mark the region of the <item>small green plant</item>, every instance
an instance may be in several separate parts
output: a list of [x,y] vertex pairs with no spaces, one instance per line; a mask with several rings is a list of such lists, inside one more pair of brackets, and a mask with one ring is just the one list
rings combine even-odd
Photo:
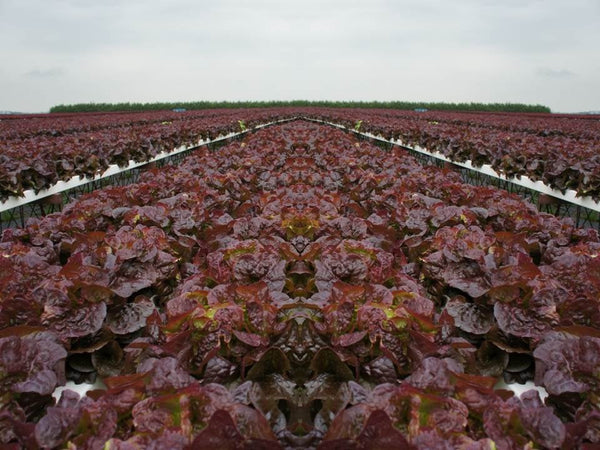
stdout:
[[362,120],[358,120],[355,125],[354,128],[354,129],[357,133],[360,129],[361,125],[363,121]]
[[243,120],[238,120],[238,122],[240,129],[242,132],[247,131],[247,128]]

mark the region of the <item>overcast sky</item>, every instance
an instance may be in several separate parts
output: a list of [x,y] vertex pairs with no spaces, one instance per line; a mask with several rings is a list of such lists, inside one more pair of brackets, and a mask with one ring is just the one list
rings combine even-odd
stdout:
[[0,110],[47,111],[52,104],[85,102],[302,99],[515,102],[538,103],[550,106],[553,111],[572,112],[600,109],[600,0],[247,0],[0,0]]

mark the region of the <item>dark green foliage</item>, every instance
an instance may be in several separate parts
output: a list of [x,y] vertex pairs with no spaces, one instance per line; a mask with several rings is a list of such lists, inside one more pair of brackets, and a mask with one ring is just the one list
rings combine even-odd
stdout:
[[471,111],[508,112],[551,113],[550,107],[542,105],[531,105],[516,103],[465,103],[390,101],[344,101],[284,100],[274,101],[203,101],[132,103],[128,102],[116,103],[84,103],[68,105],[57,105],[50,108],[50,113],[81,112],[99,112],[159,110],[169,110],[180,108],[189,110],[231,108],[297,107],[323,107],[346,108],[379,108],[409,110],[418,109],[441,110]]

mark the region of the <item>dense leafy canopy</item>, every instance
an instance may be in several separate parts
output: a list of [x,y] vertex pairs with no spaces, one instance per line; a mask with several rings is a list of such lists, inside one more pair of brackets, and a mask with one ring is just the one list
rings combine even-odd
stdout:
[[[217,151],[200,149],[179,165],[146,171],[137,184],[93,192],[66,207],[64,212],[30,220],[25,228],[4,231],[0,246],[0,444],[12,448],[190,448],[451,449],[589,448],[600,443],[600,328],[600,242],[595,231],[576,229],[569,220],[538,213],[532,206],[503,191],[462,184],[457,173],[421,165],[401,150],[388,152],[330,127],[299,121],[260,130]],[[56,403],[50,394],[67,380],[89,383],[99,376],[107,387],[80,397],[67,389]],[[533,381],[550,395],[543,401],[533,389],[516,398],[511,391],[493,389],[501,378],[509,382]]]
[[597,116],[569,115],[445,112],[439,111],[417,112],[386,110],[336,110],[330,109],[325,111],[315,110],[306,113],[306,117],[342,124],[347,128],[399,141],[410,147],[422,147],[431,152],[438,152],[454,162],[470,161],[474,166],[490,165],[496,172],[511,178],[525,176],[563,192],[574,190],[580,196],[588,196],[600,201],[600,160],[598,154],[600,147],[600,120]]
[[593,116],[525,113],[433,111],[420,112],[392,109],[395,105],[377,104],[354,105],[334,104],[311,105],[299,102],[291,105],[263,105],[279,107],[240,109],[245,105],[232,103],[235,108],[180,112],[164,111],[126,113],[103,113],[8,116],[0,120],[0,201],[12,196],[19,197],[27,190],[38,191],[78,175],[91,177],[102,174],[111,164],[126,166],[131,161],[141,162],[150,160],[161,152],[170,152],[178,147],[194,145],[201,139],[213,139],[220,135],[247,130],[265,122],[302,117],[334,122],[351,129],[401,141],[405,145],[413,147],[420,146],[432,152],[439,152],[451,160],[458,162],[470,161],[476,166],[487,164],[498,172],[510,177],[525,176],[564,192],[570,188],[580,195],[600,199],[600,119]]
[[462,111],[500,111],[550,113],[550,108],[543,105],[535,105],[516,103],[474,103],[422,102],[396,101],[336,101],[285,100],[281,101],[203,101],[135,103],[88,103],[57,105],[50,108],[50,113],[62,113],[112,111],[142,111],[176,109],[200,110],[216,108],[256,108],[279,107],[316,107],[357,108],[389,108],[405,110],[416,109],[424,109]]

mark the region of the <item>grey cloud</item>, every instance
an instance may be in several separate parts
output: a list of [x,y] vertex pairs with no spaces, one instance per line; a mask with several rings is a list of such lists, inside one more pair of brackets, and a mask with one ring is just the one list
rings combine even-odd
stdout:
[[[0,0],[0,60],[11,62],[0,67],[0,109],[39,111],[58,103],[85,101],[146,101],[184,99],[287,99],[291,98],[462,101],[517,101],[547,104],[555,110],[570,111],[598,109],[600,102],[600,71],[596,48],[600,38],[600,1],[594,0],[407,0],[305,0],[298,2],[275,0],[127,0]],[[569,84],[570,96],[561,95],[555,87],[557,79]]]
[[65,74],[64,69],[60,68],[49,68],[47,69],[34,69],[26,72],[22,75],[29,77],[34,78],[52,78],[61,76]]
[[548,78],[561,79],[567,79],[575,77],[577,74],[567,69],[556,69],[545,67],[541,67],[536,70],[536,74],[542,77]]

